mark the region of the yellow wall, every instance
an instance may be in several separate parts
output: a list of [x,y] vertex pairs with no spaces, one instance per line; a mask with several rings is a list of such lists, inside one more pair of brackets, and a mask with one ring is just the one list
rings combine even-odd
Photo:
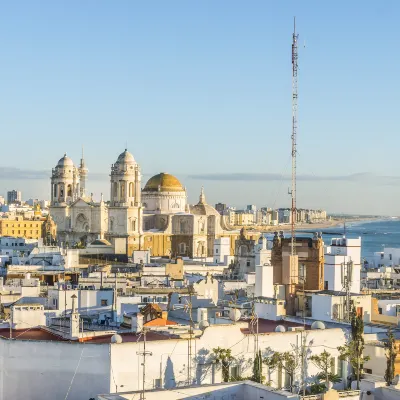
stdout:
[[42,237],[42,226],[45,221],[37,220],[22,220],[24,219],[16,220],[4,219],[0,221],[0,236],[21,237],[31,239],[38,239]]
[[151,256],[167,256],[171,254],[171,235],[167,234],[153,233],[155,234],[145,233],[143,241],[143,250],[147,250],[151,248]]
[[250,225],[254,224],[254,214],[248,213],[238,213],[234,216],[236,217],[235,224],[239,226],[243,226]]

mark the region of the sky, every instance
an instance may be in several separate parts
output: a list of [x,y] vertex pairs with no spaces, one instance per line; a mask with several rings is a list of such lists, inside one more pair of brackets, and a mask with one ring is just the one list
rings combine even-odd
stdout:
[[324,208],[332,213],[399,215],[400,175],[398,168],[400,141],[399,128],[400,54],[398,49],[400,1],[234,1],[79,1],[64,1],[15,1],[0,3],[0,126],[2,150],[0,160],[0,195],[11,189],[21,190],[24,198],[50,198],[50,172],[65,152],[78,164],[83,146],[89,174],[88,188],[97,200],[102,192],[108,199],[110,166],[126,146],[141,166],[144,184],[152,175],[162,172],[174,173],[187,188],[190,203],[196,202],[203,185],[208,203],[222,202],[239,207],[249,204],[273,207],[290,206],[291,142],[291,47],[294,15],[299,36],[298,181],[298,208]]

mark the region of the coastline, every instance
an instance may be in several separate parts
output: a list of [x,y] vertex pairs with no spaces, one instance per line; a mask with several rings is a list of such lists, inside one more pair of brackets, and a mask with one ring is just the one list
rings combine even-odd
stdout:
[[[365,222],[371,222],[383,220],[385,218],[355,218],[341,219],[326,221],[318,223],[310,223],[296,224],[295,229],[298,230],[317,230],[335,227],[343,225],[344,223]],[[234,228],[238,229],[245,228],[249,231],[269,232],[282,231],[291,231],[291,224],[283,224],[285,225],[265,226],[239,226]]]

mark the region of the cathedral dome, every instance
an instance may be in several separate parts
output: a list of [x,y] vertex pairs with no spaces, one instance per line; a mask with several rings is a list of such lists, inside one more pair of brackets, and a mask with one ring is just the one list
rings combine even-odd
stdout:
[[65,153],[63,157],[59,160],[57,166],[62,167],[66,167],[68,166],[73,167],[74,165],[72,159],[67,156],[66,153]]
[[174,176],[167,173],[161,173],[156,175],[149,179],[144,188],[142,192],[159,192],[157,191],[166,192],[184,192],[185,190],[179,180]]
[[190,213],[196,215],[212,216],[213,215],[219,218],[221,217],[220,213],[213,207],[211,205],[207,204],[205,198],[204,190],[202,187],[198,204],[194,205],[195,206],[190,206]]
[[135,160],[132,154],[125,149],[125,151],[119,155],[118,160],[117,158],[116,164],[134,163],[135,163]]

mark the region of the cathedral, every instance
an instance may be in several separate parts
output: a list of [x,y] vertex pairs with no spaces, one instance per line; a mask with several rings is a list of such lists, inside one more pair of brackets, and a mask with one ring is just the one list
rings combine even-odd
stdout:
[[52,171],[51,182],[51,199],[50,214],[57,226],[57,238],[59,243],[68,246],[85,246],[98,239],[106,239],[113,245],[115,254],[125,254],[131,256],[133,250],[149,250],[153,256],[183,256],[203,259],[213,256],[214,240],[221,237],[230,237],[232,255],[239,232],[230,230],[222,216],[211,206],[207,204],[204,189],[201,188],[198,204],[188,205],[186,189],[176,177],[167,173],[161,173],[150,178],[142,190],[141,183],[141,169],[131,153],[125,150],[111,166],[110,177],[110,200],[105,202],[102,195],[100,202],[94,202],[92,195],[88,196],[86,192],[86,184],[88,172],[83,154],[79,166],[75,166],[72,160],[65,154]]

